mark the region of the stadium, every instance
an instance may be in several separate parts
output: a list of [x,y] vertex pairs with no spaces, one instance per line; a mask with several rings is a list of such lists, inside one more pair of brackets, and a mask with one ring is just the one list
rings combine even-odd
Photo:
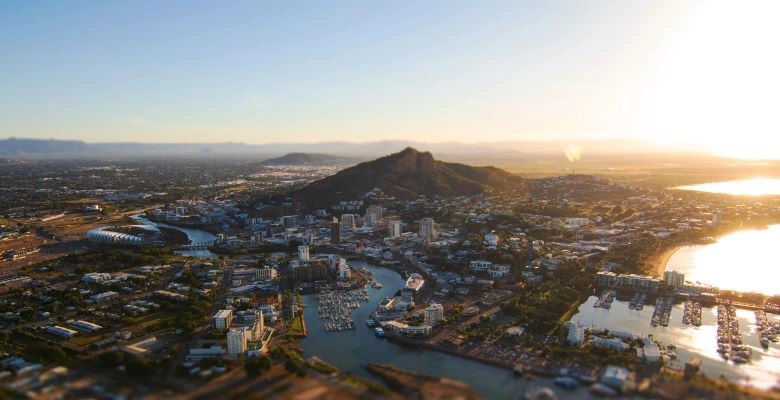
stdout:
[[115,226],[99,228],[88,231],[86,236],[89,241],[99,243],[137,245],[148,244],[159,240],[160,236],[160,232],[156,227],[149,225],[130,225],[119,227]]

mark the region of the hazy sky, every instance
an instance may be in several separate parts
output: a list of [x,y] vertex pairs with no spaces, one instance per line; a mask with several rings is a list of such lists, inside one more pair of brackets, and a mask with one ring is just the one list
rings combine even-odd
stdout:
[[746,154],[771,148],[780,153],[778,114],[778,2],[660,1],[356,1],[352,2],[288,1],[71,1],[65,2],[21,1],[0,4],[0,137],[70,138],[92,141],[203,142],[242,141],[254,143],[299,141],[405,139],[428,141],[478,141],[632,137],[664,141],[707,141],[713,150],[737,149]]

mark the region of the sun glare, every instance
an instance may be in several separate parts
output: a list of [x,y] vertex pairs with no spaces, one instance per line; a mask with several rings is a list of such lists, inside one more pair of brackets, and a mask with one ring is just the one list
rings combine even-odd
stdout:
[[770,178],[755,178],[750,179],[720,182],[709,183],[694,185],[681,186],[677,189],[701,191],[712,193],[723,193],[735,195],[760,196],[765,195],[780,195],[780,179]]
[[640,112],[639,131],[643,139],[664,142],[680,142],[694,145],[718,155],[749,159],[768,158],[780,158],[780,124],[777,117],[777,97],[780,92],[780,52],[774,51],[780,32],[780,24],[776,24],[776,16],[780,14],[780,1],[752,2],[705,1],[693,8],[684,25],[667,46],[657,66],[656,80],[647,84],[648,89]]

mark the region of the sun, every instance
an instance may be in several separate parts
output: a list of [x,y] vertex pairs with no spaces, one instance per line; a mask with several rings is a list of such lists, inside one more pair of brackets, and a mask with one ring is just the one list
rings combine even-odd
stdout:
[[646,83],[638,114],[637,133],[643,139],[660,142],[688,143],[718,155],[748,159],[765,158],[780,158],[780,79],[780,52],[776,51],[780,28],[775,16],[780,15],[780,1],[753,2],[705,1],[692,8],[686,22],[669,43],[665,43],[660,56],[654,59],[655,78]]

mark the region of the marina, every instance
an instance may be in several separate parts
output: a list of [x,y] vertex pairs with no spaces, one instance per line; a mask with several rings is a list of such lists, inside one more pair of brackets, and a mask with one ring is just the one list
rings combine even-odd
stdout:
[[667,297],[659,297],[656,302],[652,317],[651,318],[650,323],[653,327],[660,325],[664,327],[669,325],[670,314],[673,306],[672,299]]
[[359,309],[363,303],[368,302],[370,299],[367,288],[352,290],[339,290],[323,289],[318,295],[318,315],[320,319],[324,321],[323,327],[326,332],[338,332],[355,329],[355,321],[352,316],[354,310]]
[[683,312],[683,316],[682,320],[683,324],[690,324],[696,326],[701,326],[701,304],[697,301],[691,299],[687,299],[685,303],[685,307]]
[[644,304],[646,299],[646,294],[641,292],[637,292],[632,298],[629,302],[629,309],[632,309],[641,310],[644,308]]
[[593,307],[598,308],[603,308],[607,309],[611,308],[612,303],[616,297],[616,291],[612,290],[605,290],[602,294],[600,298],[593,304]]
[[[742,309],[735,307],[730,317],[734,332],[740,335],[742,345],[734,348],[736,358],[744,358],[747,362],[736,362],[732,359],[727,359],[720,353],[718,329],[719,325],[718,307],[701,306],[699,310],[700,314],[700,325],[688,324],[683,323],[686,301],[663,303],[663,310],[670,306],[668,326],[654,325],[647,322],[654,314],[662,315],[662,312],[655,313],[655,305],[649,304],[642,310],[629,308],[629,301],[615,299],[610,310],[601,310],[592,306],[600,297],[592,296],[581,305],[570,321],[597,329],[613,331],[624,331],[650,338],[659,343],[664,343],[662,355],[668,368],[682,369],[685,362],[695,359],[701,360],[701,370],[705,375],[715,378],[722,376],[733,381],[765,389],[772,388],[780,383],[780,344],[768,339],[773,332],[780,332],[780,315],[761,311],[757,314],[754,310]],[[767,338],[765,347],[761,340]],[[729,351],[726,356],[732,356]],[[779,336],[775,333],[776,341]]]
[[777,335],[780,333],[780,321],[772,321],[767,317],[767,313],[762,310],[755,311],[756,325],[756,329],[759,335],[759,339],[763,348],[768,348],[770,342],[777,343],[778,341]]
[[742,336],[739,329],[739,322],[736,316],[736,308],[730,304],[721,305],[717,306],[718,314],[718,327],[717,334],[718,352],[724,359],[729,360],[735,363],[744,363],[749,362],[752,355],[752,351],[749,347],[744,345]]
[[[366,322],[366,327],[334,333],[327,333],[323,326],[328,322],[318,317],[318,294],[304,294],[302,298],[306,320],[310,334],[299,342],[305,357],[316,356],[326,360],[342,370],[369,379],[376,379],[362,365],[369,363],[387,363],[408,371],[440,376],[462,381],[470,385],[484,397],[490,399],[516,399],[530,388],[535,387],[555,393],[559,398],[586,399],[594,398],[585,385],[572,389],[565,389],[554,384],[553,379],[539,377],[529,380],[518,376],[509,370],[443,352],[427,350],[403,345],[377,337],[373,327],[369,327],[370,322]],[[356,321],[369,321],[371,313],[379,302],[388,297],[392,297],[406,282],[398,273],[387,268],[359,261],[349,261],[350,266],[358,270],[363,266],[372,272],[372,277],[383,284],[382,288],[368,290],[370,301],[352,312],[352,318]]]

